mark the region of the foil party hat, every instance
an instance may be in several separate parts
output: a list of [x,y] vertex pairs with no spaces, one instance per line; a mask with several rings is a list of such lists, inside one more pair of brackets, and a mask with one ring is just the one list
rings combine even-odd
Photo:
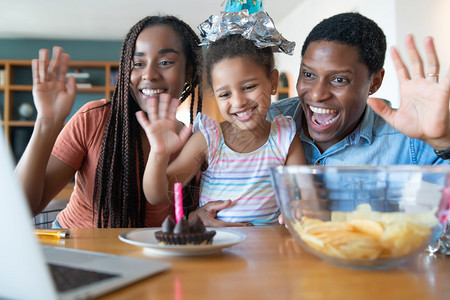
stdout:
[[228,0],[225,9],[220,15],[212,15],[198,26],[202,40],[201,45],[208,45],[223,37],[234,34],[240,34],[246,39],[254,41],[255,45],[260,48],[272,47],[274,52],[283,52],[292,56],[295,46],[295,42],[288,41],[278,32],[271,17],[264,11],[263,7],[262,0]]

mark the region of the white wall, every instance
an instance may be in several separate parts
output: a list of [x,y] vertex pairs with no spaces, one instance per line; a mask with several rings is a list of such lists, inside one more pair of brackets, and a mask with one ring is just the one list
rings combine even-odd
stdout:
[[[324,0],[304,0],[293,11],[282,20],[274,20],[278,30],[289,40],[294,40],[297,44],[293,57],[283,54],[277,54],[277,65],[280,72],[289,72],[294,79],[295,84],[299,69],[301,48],[304,40],[312,28],[323,19],[338,13],[350,11],[357,11],[375,21],[383,30],[387,38],[388,49],[385,64],[386,73],[382,87],[374,96],[388,99],[392,102],[394,107],[398,107],[400,99],[396,72],[389,53],[389,48],[394,45],[398,47],[402,56],[408,65],[405,49],[403,44],[405,35],[409,33],[414,34],[421,53],[423,53],[423,40],[426,35],[431,35],[435,38],[435,42],[441,65],[441,78],[445,75],[450,66],[450,0],[444,0],[344,0],[340,1]],[[294,85],[290,93],[296,94]]]

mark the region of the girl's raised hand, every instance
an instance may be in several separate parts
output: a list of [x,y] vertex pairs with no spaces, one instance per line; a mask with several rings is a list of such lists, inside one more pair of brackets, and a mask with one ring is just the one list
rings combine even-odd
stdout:
[[143,111],[139,111],[135,114],[139,123],[144,130],[150,143],[152,153],[157,154],[170,154],[179,150],[187,141],[191,134],[191,126],[185,126],[180,130],[176,129],[179,122],[176,118],[176,114],[179,104],[179,100],[171,97],[169,94],[162,94],[157,97],[152,97],[147,101],[145,109],[147,113]]
[[40,49],[39,54],[39,59],[32,59],[33,95],[34,102],[38,113],[37,120],[54,123],[63,123],[70,112],[74,102],[76,89],[75,79],[72,76],[66,83],[66,74],[69,67],[70,56],[63,52],[63,48],[55,46],[53,49],[52,58],[49,62],[49,51],[46,49]]
[[368,98],[368,103],[374,110],[378,114],[382,117],[392,126],[407,136],[423,140],[434,148],[439,150],[443,150],[450,147],[450,113],[449,109],[450,95],[450,67],[447,71],[443,78],[439,79],[439,63],[432,38],[427,36],[424,43],[426,56],[426,67],[416,47],[412,34],[406,37],[406,47],[411,64],[411,71],[406,67],[396,48],[391,48],[391,55],[395,65],[400,85],[401,101],[400,106],[397,110],[393,110],[380,100],[373,98]]

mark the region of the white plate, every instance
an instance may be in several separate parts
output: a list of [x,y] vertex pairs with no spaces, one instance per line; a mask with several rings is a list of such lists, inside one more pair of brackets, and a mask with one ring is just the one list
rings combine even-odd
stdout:
[[223,248],[232,246],[246,239],[246,235],[235,231],[212,228],[207,228],[207,230],[215,230],[216,234],[213,239],[212,244],[206,245],[159,245],[154,235],[155,232],[161,230],[160,228],[144,228],[142,229],[136,229],[125,232],[119,235],[119,239],[124,242],[135,245],[144,247],[144,253],[152,255],[173,256],[195,256],[213,254],[217,253]]

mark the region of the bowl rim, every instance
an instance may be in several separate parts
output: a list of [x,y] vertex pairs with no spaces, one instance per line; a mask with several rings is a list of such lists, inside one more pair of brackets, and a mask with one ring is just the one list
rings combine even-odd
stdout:
[[272,172],[281,174],[292,173],[310,174],[315,173],[333,173],[341,171],[346,172],[358,171],[371,172],[398,173],[412,172],[431,173],[448,173],[450,176],[450,165],[366,165],[344,166],[315,165],[314,165],[285,165],[281,166],[276,166],[271,168]]

